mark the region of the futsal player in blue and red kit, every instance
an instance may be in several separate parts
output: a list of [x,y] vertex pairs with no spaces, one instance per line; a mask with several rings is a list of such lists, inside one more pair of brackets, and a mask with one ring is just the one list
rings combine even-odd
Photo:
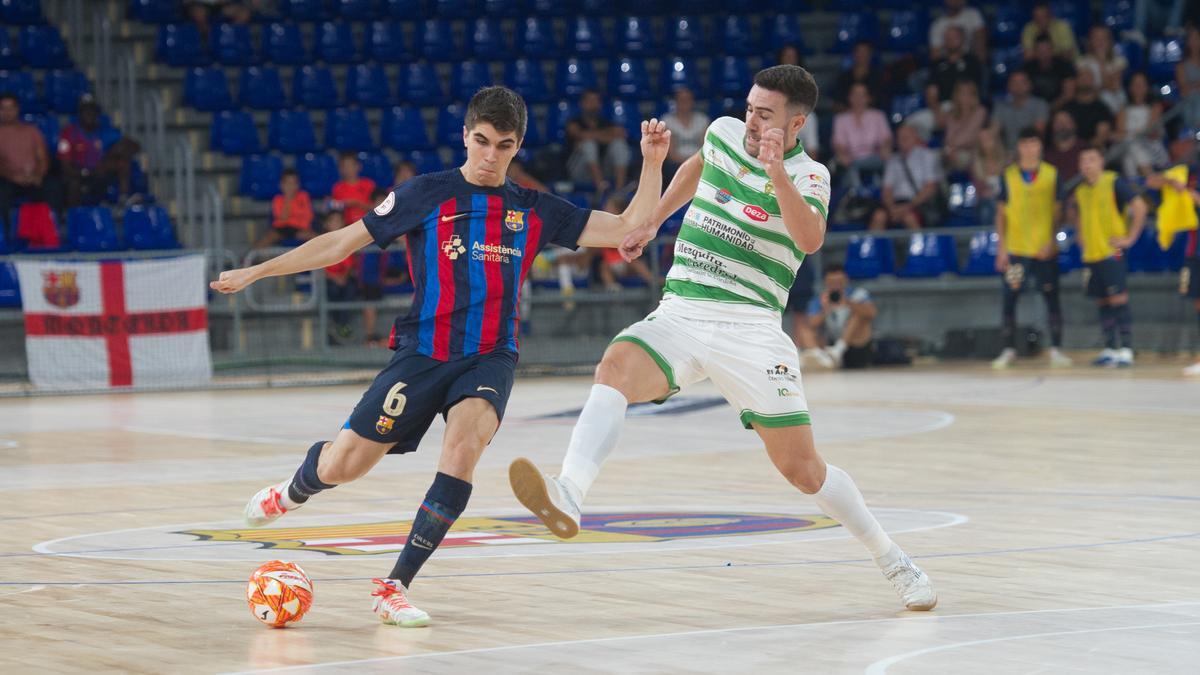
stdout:
[[626,236],[647,221],[661,194],[661,169],[671,134],[658,119],[642,123],[641,148],[644,160],[638,190],[627,209],[620,215],[581,209],[553,195],[521,188],[506,178],[507,170],[523,139],[527,116],[525,102],[513,91],[499,86],[480,89],[467,106],[463,135],[468,157],[461,168],[418,176],[393,189],[385,200],[352,225],[320,236],[287,253],[256,266],[224,272],[211,288],[232,294],[261,278],[297,273],[329,265],[373,242],[384,248],[399,237],[406,237],[410,271],[416,291],[409,315],[396,319],[389,342],[396,354],[371,385],[333,441],[316,441],[293,477],[259,491],[246,506],[245,517],[249,525],[261,526],[304,504],[317,493],[362,477],[386,454],[413,452],[437,414],[446,418],[446,430],[437,474],[416,514],[406,544],[389,576],[374,580],[374,610],[385,623],[407,626],[427,626],[429,614],[410,605],[406,594],[411,581],[468,504],[475,465],[500,425],[513,380],[518,348],[517,310],[521,285],[538,252],[550,243],[568,247],[619,247]]

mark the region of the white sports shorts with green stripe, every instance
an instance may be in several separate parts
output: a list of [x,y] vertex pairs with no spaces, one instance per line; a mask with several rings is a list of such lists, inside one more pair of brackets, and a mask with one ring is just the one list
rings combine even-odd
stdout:
[[811,424],[801,380],[798,354],[794,343],[782,329],[778,314],[748,304],[714,303],[667,295],[656,310],[618,335],[613,342],[629,342],[637,345],[647,352],[666,376],[670,390],[667,397],[708,377],[738,413],[742,423],[748,430],[755,424],[765,427],[785,427]]

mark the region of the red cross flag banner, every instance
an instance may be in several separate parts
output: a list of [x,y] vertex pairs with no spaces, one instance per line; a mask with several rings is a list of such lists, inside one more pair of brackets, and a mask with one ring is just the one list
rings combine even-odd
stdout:
[[17,268],[23,301],[29,378],[37,389],[70,390],[133,387],[159,388],[199,385],[211,380],[212,370],[208,334],[204,256],[191,255],[166,259],[77,262],[46,260],[18,260]]

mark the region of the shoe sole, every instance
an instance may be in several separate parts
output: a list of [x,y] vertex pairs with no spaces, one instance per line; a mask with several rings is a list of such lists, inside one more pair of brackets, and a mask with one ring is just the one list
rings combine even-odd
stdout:
[[906,608],[911,611],[928,611],[934,609],[938,602],[936,595],[929,604],[922,604],[906,605]]
[[381,617],[381,622],[387,625],[391,625],[406,628],[416,628],[427,627],[430,623],[429,617],[407,621],[397,621],[391,620]]
[[520,503],[534,515],[556,536],[563,539],[575,538],[579,531],[579,525],[567,514],[555,506],[548,493],[543,475],[533,462],[525,458],[518,458],[510,464],[509,475],[511,488]]

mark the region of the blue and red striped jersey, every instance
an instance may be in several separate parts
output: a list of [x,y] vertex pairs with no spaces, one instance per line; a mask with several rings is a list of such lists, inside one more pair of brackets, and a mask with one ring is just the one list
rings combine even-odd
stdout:
[[361,219],[381,249],[400,236],[407,236],[408,263],[416,294],[409,314],[396,318],[388,345],[393,349],[415,343],[419,352],[437,360],[446,361],[502,349],[517,351],[518,308],[522,283],[538,253],[550,243],[574,249],[591,213],[553,195],[523,188],[509,180],[501,187],[471,185],[458,168],[416,177],[393,189],[383,202]]

